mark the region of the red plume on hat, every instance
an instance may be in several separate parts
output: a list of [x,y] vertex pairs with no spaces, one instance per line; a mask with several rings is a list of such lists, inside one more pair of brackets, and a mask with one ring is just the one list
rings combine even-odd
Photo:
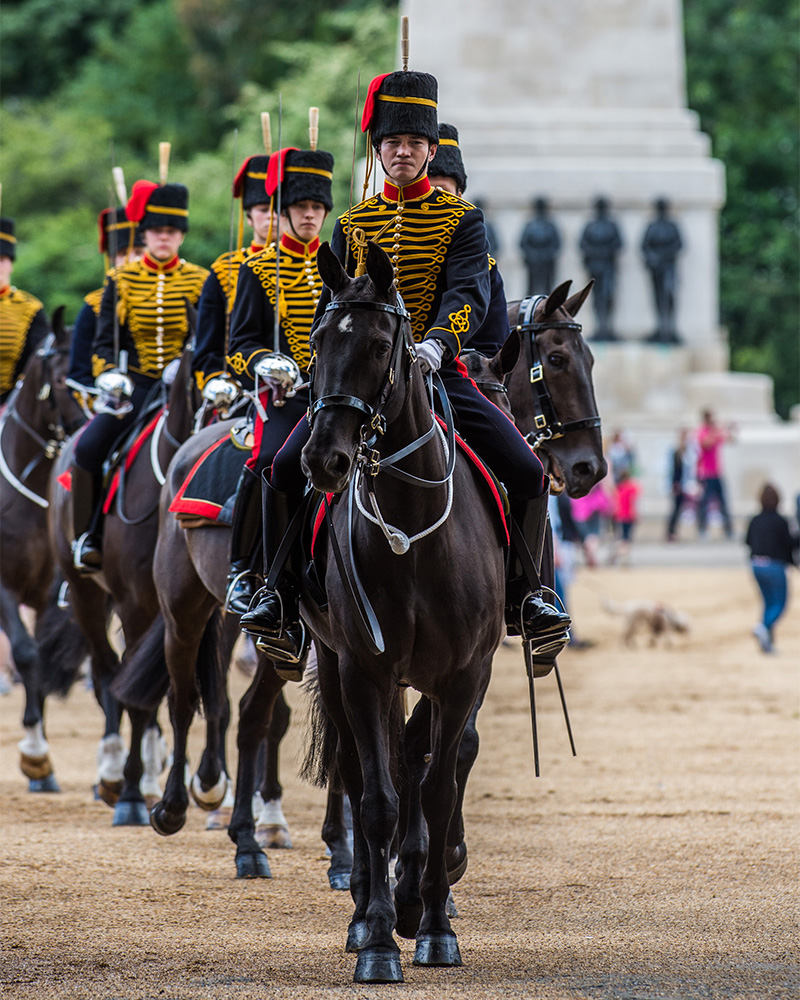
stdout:
[[136,222],[141,222],[144,217],[150,197],[154,190],[158,189],[159,185],[154,182],[143,180],[139,180],[134,183],[131,194],[126,207],[126,213],[129,220]]
[[369,85],[365,100],[362,116],[361,126],[362,132],[367,132],[372,122],[377,94],[384,79],[391,74],[382,74],[374,78]]
[[269,196],[273,196],[277,190],[278,184],[284,180],[285,170],[285,162],[287,154],[291,151],[298,151],[296,147],[286,147],[271,156],[269,163],[266,182],[266,191]]

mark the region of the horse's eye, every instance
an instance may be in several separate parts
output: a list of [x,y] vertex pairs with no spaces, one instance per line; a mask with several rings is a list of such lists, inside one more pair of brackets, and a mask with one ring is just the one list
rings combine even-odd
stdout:
[[375,348],[375,357],[380,360],[384,359],[390,354],[391,350],[391,346],[386,343],[378,343]]
[[556,353],[551,353],[553,354],[548,355],[548,361],[549,365],[556,369],[563,368],[565,364],[565,360],[564,356]]

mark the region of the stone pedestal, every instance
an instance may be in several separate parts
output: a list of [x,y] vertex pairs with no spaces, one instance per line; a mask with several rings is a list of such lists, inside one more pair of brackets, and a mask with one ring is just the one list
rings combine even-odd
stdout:
[[[711,157],[709,138],[700,132],[696,115],[687,109],[681,1],[677,0],[538,0],[402,0],[401,10],[410,17],[411,69],[433,72],[439,82],[439,119],[457,126],[468,178],[467,199],[482,199],[502,243],[499,260],[509,300],[526,292],[526,274],[518,245],[534,197],[547,197],[564,246],[556,270],[556,283],[571,278],[576,290],[587,281],[577,243],[598,195],[606,196],[625,243],[619,259],[614,324],[619,341],[593,344],[598,402],[606,431],[625,429],[643,460],[643,512],[660,516],[667,506],[665,484],[667,456],[680,426],[696,427],[705,407],[740,426],[739,444],[730,447],[731,506],[741,514],[750,511],[761,480],[772,477],[790,497],[800,489],[800,424],[781,425],[773,411],[771,382],[767,377],[730,374],[726,332],[719,327],[718,278],[718,213],[724,201],[724,165]],[[677,326],[683,344],[673,349],[644,343],[655,328],[656,316],[650,281],[640,250],[645,228],[654,216],[653,201],[667,197],[685,245],[678,259]],[[590,301],[579,316],[590,339],[594,328]]]

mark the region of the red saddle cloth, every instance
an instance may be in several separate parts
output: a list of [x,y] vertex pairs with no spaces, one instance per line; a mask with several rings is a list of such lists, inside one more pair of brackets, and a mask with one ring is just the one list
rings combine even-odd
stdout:
[[226,434],[207,449],[197,460],[172,501],[169,510],[177,516],[204,518],[222,524],[230,524],[231,500],[236,491],[238,480],[250,450],[244,450],[235,443],[230,434]]
[[[151,437],[164,411],[160,410],[154,417],[142,430],[136,438],[121,461],[126,473],[130,469],[139,453]],[[120,469],[119,464],[114,472],[103,503],[103,513],[108,514],[116,496],[119,484]],[[56,482],[70,493],[72,488],[72,474],[70,468],[57,477]],[[77,432],[76,439],[84,430],[87,425]]]
[[[510,540],[508,521],[508,502],[504,491],[496,478],[480,458],[459,435],[455,435],[456,445],[471,462],[480,475],[495,503],[502,535],[507,546]],[[311,552],[313,559],[314,551],[314,546],[325,519],[325,504],[321,501],[314,517],[312,533]],[[336,494],[326,494],[328,504],[332,503]],[[447,425],[437,414],[436,418],[445,430]]]

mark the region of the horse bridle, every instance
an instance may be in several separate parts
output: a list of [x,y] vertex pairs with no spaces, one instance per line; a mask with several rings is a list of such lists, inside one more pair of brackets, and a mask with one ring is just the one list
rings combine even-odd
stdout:
[[[479,388],[483,391],[491,391],[500,392],[508,395],[508,387],[505,380],[510,373],[507,373],[502,381],[495,381],[473,376],[469,377],[475,384]],[[479,350],[469,348],[465,348],[460,353],[459,357],[463,359],[465,355],[479,355],[483,356]]]
[[581,332],[582,325],[573,321],[554,321],[534,322],[533,318],[537,305],[547,297],[540,295],[526,297],[519,306],[519,316],[522,320],[513,328],[522,334],[529,333],[532,361],[530,372],[530,381],[533,388],[535,409],[534,418],[534,429],[526,437],[529,443],[534,450],[546,441],[560,438],[569,433],[587,429],[599,428],[602,420],[598,414],[578,420],[563,422],[558,418],[553,401],[546,383],[541,355],[536,340],[536,332],[547,329],[566,329]]
[[53,380],[50,359],[55,355],[67,353],[67,348],[56,348],[56,336],[50,332],[36,354],[41,360],[42,384],[36,396],[40,402],[47,402],[51,412],[54,417],[48,424],[49,440],[45,438],[21,416],[15,404],[15,398],[10,399],[0,429],[9,418],[14,420],[28,436],[38,444],[41,448],[17,477],[8,467],[0,447],[0,455],[3,475],[16,490],[38,505],[45,508],[49,505],[48,501],[25,486],[25,482],[42,460],[53,461],[58,455],[66,440],[84,422],[82,417],[67,423],[52,390]]

